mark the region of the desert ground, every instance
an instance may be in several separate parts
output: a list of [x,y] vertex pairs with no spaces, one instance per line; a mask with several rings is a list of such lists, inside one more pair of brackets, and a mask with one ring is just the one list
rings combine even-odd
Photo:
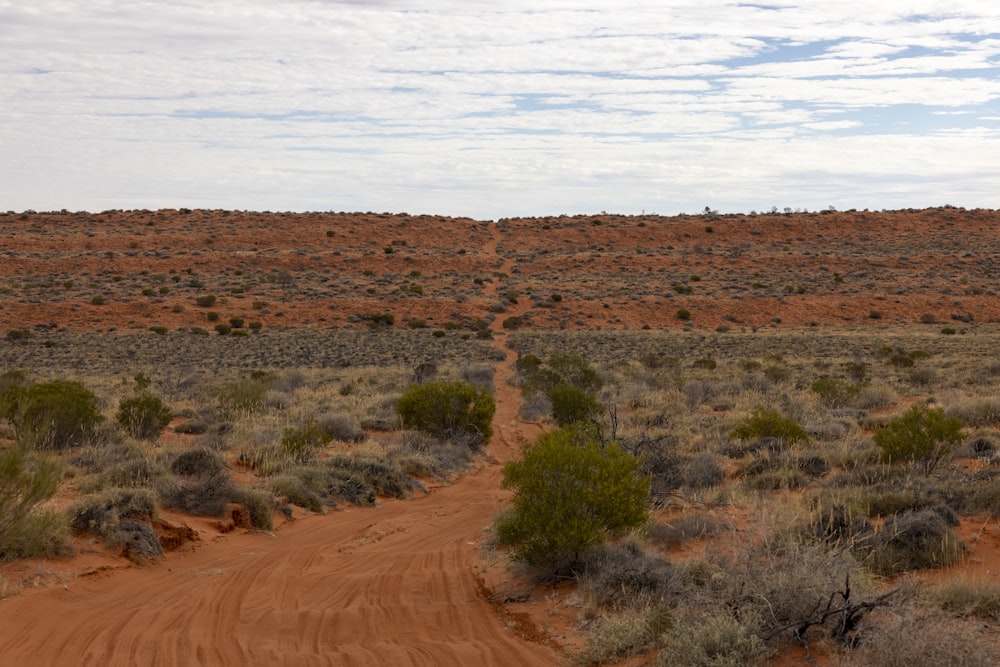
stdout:
[[[493,545],[492,522],[510,503],[512,491],[501,488],[503,464],[519,458],[522,446],[556,427],[543,408],[529,406],[514,361],[569,352],[590,362],[607,380],[601,401],[620,412],[622,442],[668,442],[686,462],[710,453],[725,475],[716,485],[654,487],[655,501],[642,549],[672,564],[718,562],[811,515],[871,453],[871,434],[915,403],[940,406],[963,420],[963,443],[932,477],[891,479],[893,497],[915,512],[959,495],[953,532],[965,550],[945,566],[870,577],[872,636],[888,637],[893,617],[937,624],[931,605],[876,608],[885,593],[924,601],[920,591],[957,578],[1000,588],[1000,502],[993,504],[994,444],[1000,445],[1000,212],[946,207],[925,210],[784,212],[725,215],[562,216],[490,221],[389,213],[288,213],[204,210],[0,213],[0,371],[19,371],[32,380],[72,379],[94,388],[108,417],[136,374],[147,375],[174,410],[174,420],[154,443],[125,443],[152,463],[213,440],[233,480],[252,487],[268,483],[268,474],[244,464],[244,453],[281,441],[282,430],[320,409],[348,411],[363,430],[357,442],[328,442],[324,456],[361,455],[402,445],[390,404],[423,367],[450,377],[486,379],[497,400],[492,438],[480,454],[453,468],[410,473],[417,480],[408,492],[316,511],[283,501],[269,530],[253,529],[235,516],[204,516],[161,506],[156,527],[165,555],[140,560],[84,531],[72,537],[72,553],[59,558],[15,559],[0,566],[0,653],[3,664],[158,665],[444,665],[681,664],[659,655],[655,641],[602,658],[592,638],[629,610],[603,602],[585,582],[541,582]],[[724,454],[733,428],[758,402],[777,406],[806,425],[814,452],[827,466],[817,475],[800,468],[748,473],[753,458]],[[264,370],[278,380],[268,391],[268,413],[213,432],[209,408],[218,386]],[[851,654],[818,627],[806,638],[777,638],[760,664],[874,664],[870,646]],[[1000,602],[994,610],[948,615],[945,628],[988,650],[1000,639]],[[94,488],[98,474],[74,462],[50,505],[63,511]],[[810,388],[827,377],[858,393],[834,401]],[[963,644],[960,664],[992,664]],[[60,454],[72,462],[96,454],[86,448]],[[201,419],[210,426],[199,434],[182,427]],[[15,433],[8,428],[0,436],[12,448]],[[872,513],[876,530],[890,515]]]

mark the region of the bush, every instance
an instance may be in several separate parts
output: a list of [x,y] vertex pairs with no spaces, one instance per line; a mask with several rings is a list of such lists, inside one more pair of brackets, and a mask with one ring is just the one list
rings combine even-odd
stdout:
[[253,413],[259,411],[264,407],[265,397],[271,385],[273,378],[265,374],[257,374],[248,378],[227,383],[218,389],[217,393],[219,401],[223,409],[230,413]]
[[538,357],[529,354],[517,361],[516,368],[523,377],[523,384],[525,393],[547,393],[558,385],[567,385],[592,395],[603,386],[604,380],[581,356],[570,354],[553,354],[544,364]]
[[216,475],[224,473],[226,466],[224,459],[216,451],[201,447],[182,452],[176,456],[170,465],[170,470],[175,474],[185,476]]
[[856,386],[835,378],[826,376],[818,379],[811,384],[810,389],[819,396],[821,401],[826,407],[833,408],[840,408],[849,405],[854,397],[858,394],[859,388]]
[[684,665],[690,667],[746,667],[760,664],[773,653],[761,639],[729,612],[719,612],[710,615],[699,617],[674,625],[664,636],[666,647],[657,655],[656,667],[667,667],[675,665]]
[[939,584],[930,591],[929,598],[943,610],[955,616],[963,617],[974,616],[995,621],[1000,620],[1000,585],[993,581],[983,580],[973,580],[962,577],[958,577]]
[[588,422],[596,418],[602,411],[601,406],[593,396],[586,392],[570,385],[560,384],[548,391],[547,396],[551,404],[551,413],[553,418],[560,427],[579,422]]
[[613,443],[603,444],[584,429],[569,428],[544,434],[524,450],[523,460],[507,462],[503,470],[503,487],[514,489],[513,507],[509,513],[501,517],[497,525],[498,543],[512,548],[514,558],[544,571],[545,576],[561,576],[569,573],[592,548],[604,542],[607,535],[643,525],[648,516],[649,478],[639,476],[639,461]]
[[887,463],[904,462],[920,462],[928,474],[948,457],[954,448],[962,442],[961,423],[957,418],[946,417],[942,409],[937,409],[917,404],[901,416],[890,421],[886,427],[876,432],[873,437],[875,444],[881,451],[883,461]]
[[404,425],[440,438],[461,437],[471,437],[474,444],[479,445],[487,443],[492,434],[492,419],[495,412],[495,400],[489,391],[464,382],[432,382],[424,385],[412,387],[397,400],[396,409]]
[[259,530],[269,531],[273,529],[273,515],[276,504],[274,496],[266,490],[247,487],[236,487],[232,494],[232,501],[241,504],[247,511],[252,526]]
[[317,513],[325,513],[327,504],[319,494],[307,486],[301,478],[291,474],[282,474],[270,480],[270,490],[274,495],[285,498],[287,502],[310,510]]
[[377,496],[400,498],[405,497],[413,487],[413,483],[396,463],[369,456],[339,454],[326,461],[326,469],[340,476],[346,473],[362,481]]
[[143,393],[136,396],[121,400],[116,417],[117,423],[122,426],[133,438],[154,440],[160,435],[172,418],[171,410],[159,398],[147,393]]
[[934,613],[928,610],[915,610],[911,608],[880,616],[876,624],[874,616],[859,629],[857,647],[847,653],[841,665],[876,665],[883,667],[983,667],[997,664],[998,656],[992,641],[987,640],[980,625],[963,620],[950,618],[942,612]]
[[78,534],[87,533],[103,538],[110,546],[118,546],[121,542],[120,527],[121,521],[148,522],[157,517],[157,508],[152,492],[146,489],[111,488],[99,495],[83,496],[67,509],[71,529]]
[[163,486],[160,490],[160,499],[165,507],[185,512],[197,516],[222,516],[227,503],[233,502],[236,491],[227,473],[223,471],[214,473],[185,477]]
[[46,557],[60,555],[69,551],[65,523],[57,513],[37,507],[56,493],[61,476],[61,467],[57,462],[34,457],[22,447],[0,451],[0,562],[27,557]]
[[312,459],[316,451],[320,450],[330,440],[330,436],[314,419],[310,419],[298,427],[285,429],[281,442],[286,455],[298,462],[304,462]]
[[583,391],[590,393],[596,392],[602,388],[604,381],[598,372],[594,369],[581,356],[570,354],[552,354],[545,365],[558,375],[562,383],[567,384]]
[[101,420],[96,397],[79,382],[54,381],[28,386],[13,385],[0,396],[0,416],[10,421],[15,428],[17,443],[40,449],[62,449],[82,444]]
[[586,649],[576,656],[572,664],[593,665],[615,663],[627,657],[644,653],[658,640],[658,631],[664,626],[668,626],[671,620],[670,608],[661,605],[644,609],[632,609],[599,617],[589,631]]
[[766,438],[777,438],[788,444],[808,441],[808,433],[793,419],[782,416],[778,411],[758,406],[749,417],[745,419],[730,433],[731,437],[741,440],[748,440]]
[[663,557],[658,554],[647,552],[635,541],[626,539],[619,544],[596,547],[586,558],[582,565],[581,586],[599,605],[619,608],[650,603],[654,604],[665,603],[677,592],[676,576],[673,566]]
[[318,420],[318,425],[324,431],[334,440],[345,442],[356,443],[364,441],[367,436],[365,432],[353,418],[346,414],[328,414],[321,416]]
[[217,299],[215,295],[203,295],[196,298],[196,304],[200,307],[210,307],[215,304]]
[[955,536],[947,521],[934,509],[917,512],[908,512],[890,517],[872,542],[872,549],[868,557],[868,565],[875,573],[886,576],[894,576],[911,570],[946,566],[960,558],[965,550],[963,543]]

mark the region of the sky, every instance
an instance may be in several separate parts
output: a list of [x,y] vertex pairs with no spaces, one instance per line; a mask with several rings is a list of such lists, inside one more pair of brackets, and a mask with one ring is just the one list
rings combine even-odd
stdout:
[[662,214],[800,209],[899,209],[946,205],[1000,209],[1000,3],[989,0],[641,1],[315,0],[0,0],[0,210],[211,208],[271,211],[360,211],[426,213],[483,219],[586,213]]

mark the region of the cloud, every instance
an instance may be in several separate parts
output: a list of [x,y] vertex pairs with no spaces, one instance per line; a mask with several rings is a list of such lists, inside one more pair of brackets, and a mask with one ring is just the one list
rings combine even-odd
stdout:
[[889,3],[847,2],[547,2],[386,2],[225,0],[210,3],[38,0],[0,6],[0,69],[7,89],[0,103],[0,149],[13,157],[11,172],[0,185],[0,205],[9,208],[93,208],[192,205],[279,209],[321,208],[425,211],[478,217],[604,210],[668,212],[712,205],[725,211],[767,206],[916,206],[948,201],[957,205],[999,206],[995,172],[1000,93],[1000,8],[978,1]]

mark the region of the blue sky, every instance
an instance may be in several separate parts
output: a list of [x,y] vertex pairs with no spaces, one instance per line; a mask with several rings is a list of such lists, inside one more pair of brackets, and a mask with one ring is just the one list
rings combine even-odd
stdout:
[[0,210],[195,207],[263,210],[382,211],[460,215],[480,218],[601,212],[674,214],[712,208],[725,212],[795,208],[904,208],[942,205],[1000,208],[1000,4],[983,0],[935,1],[618,2],[241,0],[0,1]]

